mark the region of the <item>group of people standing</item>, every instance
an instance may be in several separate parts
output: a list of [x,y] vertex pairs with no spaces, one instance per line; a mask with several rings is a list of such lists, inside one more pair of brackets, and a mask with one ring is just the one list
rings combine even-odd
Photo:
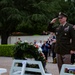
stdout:
[[39,49],[41,49],[41,50],[44,54],[47,62],[48,60],[48,55],[49,57],[52,53],[53,63],[54,61],[54,60],[56,57],[56,53],[54,51],[56,40],[56,38],[55,33],[51,32],[49,38],[46,40],[43,41],[43,43],[41,39],[40,42],[38,42],[35,40],[34,39],[34,44],[33,45]]

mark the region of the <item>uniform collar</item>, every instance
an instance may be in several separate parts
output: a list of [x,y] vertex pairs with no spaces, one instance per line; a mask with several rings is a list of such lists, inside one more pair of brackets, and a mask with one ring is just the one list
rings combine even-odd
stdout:
[[65,26],[67,22],[66,22],[62,25]]
[[60,24],[63,26],[65,26],[67,22],[63,23],[65,24]]

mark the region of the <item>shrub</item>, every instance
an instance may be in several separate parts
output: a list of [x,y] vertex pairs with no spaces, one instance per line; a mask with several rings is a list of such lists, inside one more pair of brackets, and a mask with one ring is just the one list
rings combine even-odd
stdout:
[[0,56],[12,57],[13,55],[13,49],[14,45],[8,45],[4,44],[6,45],[0,45]]

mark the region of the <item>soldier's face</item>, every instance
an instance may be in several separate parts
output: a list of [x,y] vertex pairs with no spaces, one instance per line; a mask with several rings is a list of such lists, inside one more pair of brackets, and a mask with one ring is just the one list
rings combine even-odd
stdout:
[[61,17],[57,19],[59,19],[60,24],[64,24],[66,22],[67,18],[65,17]]

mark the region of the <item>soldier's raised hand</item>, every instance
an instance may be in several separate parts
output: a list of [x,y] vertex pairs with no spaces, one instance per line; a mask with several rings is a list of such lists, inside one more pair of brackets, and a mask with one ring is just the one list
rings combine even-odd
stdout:
[[56,18],[52,19],[53,20],[49,23],[55,23],[57,19],[58,18]]

